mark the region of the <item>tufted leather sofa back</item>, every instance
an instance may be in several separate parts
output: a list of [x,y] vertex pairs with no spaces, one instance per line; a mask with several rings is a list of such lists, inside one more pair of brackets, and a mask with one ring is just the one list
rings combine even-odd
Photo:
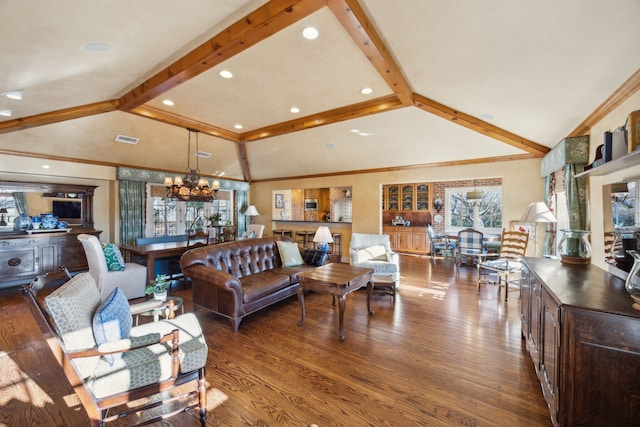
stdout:
[[183,269],[197,265],[203,265],[232,275],[240,278],[282,266],[281,260],[276,243],[278,240],[291,241],[287,238],[266,237],[255,239],[239,240],[200,247],[185,252],[180,260]]

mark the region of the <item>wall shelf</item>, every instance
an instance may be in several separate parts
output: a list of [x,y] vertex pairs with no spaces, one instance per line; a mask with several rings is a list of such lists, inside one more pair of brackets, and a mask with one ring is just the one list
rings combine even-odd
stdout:
[[602,176],[633,166],[640,165],[640,150],[636,150],[617,159],[615,159],[576,175],[576,177],[589,176]]

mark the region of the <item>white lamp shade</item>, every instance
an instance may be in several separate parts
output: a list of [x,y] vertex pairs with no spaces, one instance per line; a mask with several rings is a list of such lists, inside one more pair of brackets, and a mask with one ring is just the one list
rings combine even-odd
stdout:
[[326,226],[320,226],[316,231],[315,236],[314,234],[313,242],[318,243],[331,243],[333,242],[333,238],[331,233],[328,227]]
[[556,219],[552,213],[544,202],[532,202],[530,204],[520,220],[520,222],[556,222]]
[[254,205],[250,205],[247,209],[245,213],[245,215],[250,216],[258,216],[260,215]]

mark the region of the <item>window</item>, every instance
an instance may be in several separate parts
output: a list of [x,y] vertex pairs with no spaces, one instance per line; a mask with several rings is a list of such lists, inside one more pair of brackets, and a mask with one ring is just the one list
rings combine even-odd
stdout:
[[500,234],[503,227],[502,222],[502,189],[498,186],[482,187],[476,190],[485,192],[481,200],[471,202],[466,199],[466,193],[476,189],[470,187],[450,188],[445,188],[445,205],[447,208],[445,211],[445,222],[447,231],[455,233],[465,228],[475,228],[481,231]]
[[153,211],[154,215],[153,228],[153,237],[162,236],[177,235],[177,205],[176,201],[168,198],[160,197],[153,197]]
[[4,228],[5,227],[13,229],[13,222],[17,214],[15,207],[15,202],[13,197],[9,195],[4,195],[0,194],[0,209],[6,209],[7,213],[0,213],[0,227]]
[[612,185],[611,193],[612,217],[613,227],[615,228],[636,226],[637,210],[636,202],[637,194],[637,186],[635,181],[624,184],[618,184]]

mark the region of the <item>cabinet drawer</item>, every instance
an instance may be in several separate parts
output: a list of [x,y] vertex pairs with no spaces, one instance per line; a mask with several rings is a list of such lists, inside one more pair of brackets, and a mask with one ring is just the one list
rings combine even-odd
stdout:
[[38,254],[39,248],[35,244],[31,247],[13,247],[12,250],[0,250],[0,277],[5,278],[11,278],[38,274]]

